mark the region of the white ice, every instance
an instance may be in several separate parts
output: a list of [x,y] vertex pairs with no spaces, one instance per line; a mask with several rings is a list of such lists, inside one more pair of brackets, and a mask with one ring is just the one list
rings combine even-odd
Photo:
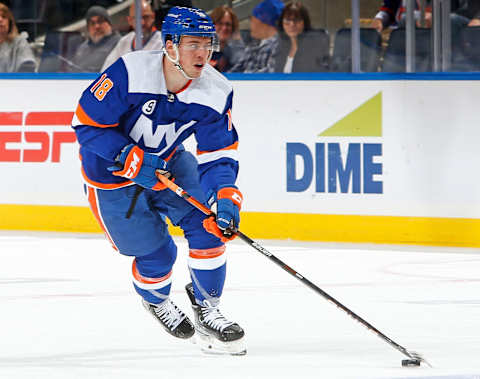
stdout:
[[[248,350],[246,357],[205,355],[192,343],[169,336],[143,308],[131,284],[131,259],[114,252],[107,241],[100,236],[2,232],[0,236],[0,379],[139,378],[179,379],[250,378],[480,378],[480,251],[475,249],[343,245],[281,241],[259,241],[269,251],[370,323],[405,349],[421,352],[434,367],[405,368],[400,365],[404,355],[242,241],[235,241],[228,246],[228,273],[221,309],[225,315],[241,324],[246,331]],[[183,287],[189,281],[186,265],[187,246],[182,238],[175,238],[180,251],[175,265],[172,299],[191,315],[191,311]]]

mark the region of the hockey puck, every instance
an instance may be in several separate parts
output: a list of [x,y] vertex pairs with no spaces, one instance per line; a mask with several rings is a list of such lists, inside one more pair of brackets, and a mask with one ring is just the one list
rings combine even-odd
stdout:
[[403,367],[413,367],[420,366],[421,362],[419,359],[404,359],[406,360],[402,360],[402,362],[401,362]]

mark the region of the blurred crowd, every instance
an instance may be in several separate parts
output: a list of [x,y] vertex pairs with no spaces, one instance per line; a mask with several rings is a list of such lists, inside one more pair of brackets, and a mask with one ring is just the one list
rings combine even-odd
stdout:
[[[112,18],[112,9],[125,0],[81,1],[55,0],[56,5],[63,11],[51,28],[44,30],[42,49],[38,49],[38,35],[32,35],[31,25],[25,25],[25,30],[20,30],[23,0],[0,0],[0,72],[101,72],[122,55],[137,49],[135,3],[129,6],[125,22],[129,27],[116,28]],[[340,48],[332,43],[325,29],[313,29],[309,10],[301,1],[263,0],[254,7],[248,21],[248,29],[240,29],[240,21],[232,8],[226,5],[219,6],[209,13],[216,27],[220,50],[213,54],[210,64],[220,71],[228,73],[295,72],[320,72],[349,70],[349,65],[338,65],[339,58],[334,56]],[[141,39],[143,50],[162,50],[161,23],[168,10],[174,6],[192,6],[192,0],[141,0]],[[374,10],[368,28],[379,35],[375,55],[381,50],[381,32],[405,27],[405,0],[379,0],[379,10]],[[453,47],[463,44],[462,35],[465,28],[480,28],[480,0],[452,0],[450,15]],[[416,0],[415,19],[417,28],[429,29],[432,24],[432,13],[431,2],[427,0],[425,10],[420,11],[420,2]],[[84,34],[77,31],[62,31],[61,26],[74,22],[74,16],[81,9],[86,25]],[[31,0],[37,12],[45,14],[51,4],[51,0]],[[351,62],[350,50],[346,44],[346,61]],[[382,70],[375,63],[370,70]]]

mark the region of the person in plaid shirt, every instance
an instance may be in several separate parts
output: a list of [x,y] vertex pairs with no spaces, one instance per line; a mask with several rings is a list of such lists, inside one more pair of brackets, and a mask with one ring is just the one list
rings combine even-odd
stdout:
[[246,73],[269,72],[274,72],[275,65],[274,54],[278,46],[278,32],[276,26],[278,20],[285,5],[279,0],[264,0],[253,9],[250,25],[251,37],[260,41],[246,47],[239,62],[232,67],[228,72],[241,72]]

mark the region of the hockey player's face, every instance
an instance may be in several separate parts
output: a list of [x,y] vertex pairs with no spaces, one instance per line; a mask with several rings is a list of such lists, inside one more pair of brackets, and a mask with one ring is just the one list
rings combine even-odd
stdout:
[[187,74],[189,76],[193,78],[199,77],[208,60],[212,47],[212,43],[211,38],[206,37],[182,36],[179,46],[180,56],[180,63]]

